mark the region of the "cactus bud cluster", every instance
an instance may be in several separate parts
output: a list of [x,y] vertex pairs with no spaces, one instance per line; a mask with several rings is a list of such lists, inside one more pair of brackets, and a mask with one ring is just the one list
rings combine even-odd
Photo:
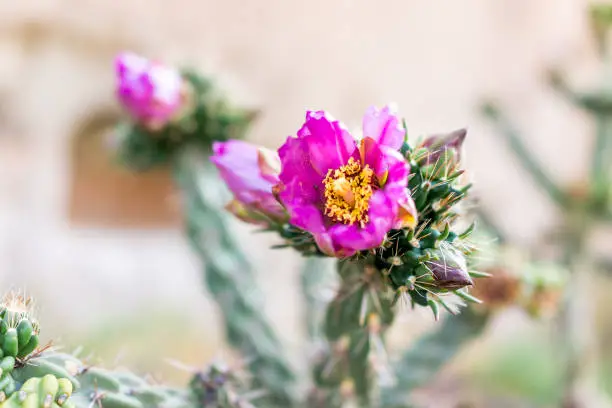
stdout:
[[[137,170],[144,170],[157,166],[165,165],[172,161],[176,152],[181,150],[185,145],[194,145],[209,151],[214,141],[224,140],[241,137],[255,116],[255,112],[232,107],[215,91],[211,82],[194,71],[190,70],[179,71],[164,66],[164,72],[171,72],[173,95],[168,96],[172,101],[162,113],[158,112],[159,104],[155,99],[157,94],[167,97],[168,86],[152,72],[138,72],[145,77],[142,81],[136,81],[130,75],[126,76],[122,69],[118,69],[118,99],[132,120],[122,124],[116,131],[119,158],[124,164]],[[149,70],[161,70],[159,66],[152,64]],[[178,87],[175,75],[182,84]],[[153,118],[156,126],[150,126]],[[148,113],[144,117],[139,112]],[[126,64],[119,63],[119,68]],[[149,119],[151,115],[157,116]]]
[[478,303],[478,299],[468,294],[465,288],[473,285],[466,257],[474,251],[474,247],[468,240],[474,225],[458,232],[454,225],[459,216],[457,204],[466,198],[470,185],[463,184],[461,180],[464,172],[460,167],[460,150],[467,132],[463,129],[444,134],[427,137],[413,148],[408,142],[403,145],[402,152],[411,166],[411,175],[408,186],[413,197],[418,215],[418,224],[415,229],[391,231],[382,249],[371,255],[374,265],[387,277],[387,281],[396,294],[396,301],[407,293],[412,304],[429,307],[438,316],[438,304],[454,314],[454,311],[443,298],[444,294],[454,293],[464,300]]

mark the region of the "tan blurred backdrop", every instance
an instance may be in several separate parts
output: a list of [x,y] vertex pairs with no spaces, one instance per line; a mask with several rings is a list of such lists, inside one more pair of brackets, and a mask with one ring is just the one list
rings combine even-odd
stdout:
[[[225,1],[165,0],[100,1],[88,0],[0,0],[0,282],[6,287],[23,287],[38,298],[46,337],[69,333],[90,333],[104,324],[120,333],[138,329],[129,319],[175,319],[194,344],[205,345],[195,357],[170,348],[159,356],[204,362],[221,342],[213,306],[203,297],[198,263],[181,236],[179,211],[169,177],[164,171],[139,177],[110,164],[104,135],[119,116],[113,97],[113,55],[126,48],[175,64],[192,64],[216,76],[237,102],[257,106],[264,112],[248,138],[273,148],[300,126],[305,108],[324,108],[354,127],[368,105],[397,101],[413,135],[469,126],[466,160],[483,204],[513,236],[529,244],[555,222],[555,212],[480,117],[476,108],[483,97],[494,96],[517,121],[533,149],[561,183],[579,183],[585,174],[592,142],[592,122],[546,88],[542,79],[546,69],[556,65],[567,71],[573,84],[588,86],[599,69],[583,0],[469,0],[463,1],[369,0],[229,0]],[[293,350],[300,349],[299,300],[295,290],[299,260],[291,253],[267,249],[276,237],[250,234],[249,227],[235,223],[254,259],[267,295],[266,309]],[[158,337],[180,342],[143,325],[144,337],[155,345]],[[137,340],[127,354],[139,348]]]

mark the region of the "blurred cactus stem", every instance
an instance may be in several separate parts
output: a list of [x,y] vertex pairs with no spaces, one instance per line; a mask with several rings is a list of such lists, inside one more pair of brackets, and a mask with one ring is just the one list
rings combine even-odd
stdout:
[[338,271],[341,282],[337,295],[328,306],[324,324],[324,332],[329,348],[321,354],[319,362],[315,365],[314,372],[315,387],[310,396],[308,407],[322,408],[346,407],[350,406],[373,407],[379,406],[380,402],[374,397],[377,385],[385,379],[381,377],[388,368],[383,336],[395,317],[392,308],[393,294],[385,285],[383,275],[374,267],[360,260],[345,260],[338,263]]
[[283,353],[283,348],[263,313],[264,307],[261,303],[262,296],[259,292],[250,264],[235,240],[229,221],[223,210],[227,196],[226,188],[221,181],[213,164],[208,161],[206,156],[196,149],[186,149],[177,156],[174,166],[176,179],[182,190],[185,210],[187,236],[193,248],[201,258],[205,268],[205,281],[210,293],[216,300],[223,315],[227,338],[230,344],[238,349],[247,361],[248,367],[253,375],[254,388],[262,390],[265,394],[259,401],[265,407],[293,407],[293,398],[294,376]]
[[401,359],[394,364],[395,380],[393,387],[383,389],[382,394],[383,407],[388,408],[397,408],[406,407],[414,390],[431,382],[443,367],[460,352],[463,347],[472,340],[481,335],[489,320],[490,313],[481,310],[477,311],[471,308],[466,308],[459,314],[455,316],[449,316],[431,332],[424,335],[402,355]]
[[331,258],[312,256],[305,258],[301,271],[301,288],[303,297],[305,302],[304,313],[304,318],[307,332],[310,339],[315,341],[320,339],[322,335],[321,329],[326,307],[329,299],[325,297],[326,288],[331,290],[334,262]]
[[612,198],[612,192],[610,175],[612,174],[612,163],[609,159],[612,155],[612,68],[609,57],[604,61],[605,65],[599,88],[585,92],[578,92],[571,89],[560,72],[554,70],[549,73],[549,84],[559,93],[575,105],[594,116],[596,127],[596,135],[592,153],[590,194],[587,211],[598,217],[610,218],[609,214],[611,209],[609,203]]
[[88,365],[74,355],[47,350],[35,355],[21,366],[15,369],[14,375],[17,381],[23,385],[4,402],[0,404],[0,408],[26,407],[71,408],[239,408],[251,408],[248,397],[234,378],[234,374],[213,364],[202,372],[195,372],[187,389],[174,388],[153,383],[137,375],[125,370],[111,370]]
[[[255,111],[236,108],[213,85],[212,80],[191,69],[180,70],[130,53],[119,54],[116,62],[118,99],[130,119],[119,127],[117,134],[118,157],[126,165],[138,171],[169,165],[173,166],[175,178],[182,192],[184,207],[186,233],[193,248],[202,260],[205,271],[204,278],[209,291],[217,303],[223,317],[228,342],[242,354],[254,379],[254,386],[267,395],[260,400],[264,407],[293,407],[293,394],[294,376],[283,354],[281,345],[270,324],[264,317],[262,299],[250,264],[236,241],[225,214],[226,190],[209,158],[214,142],[242,137],[256,115]],[[142,82],[151,85],[142,90]]]
[[488,102],[482,105],[482,110],[485,116],[489,118],[498,129],[501,136],[503,136],[509,147],[526,171],[531,175],[533,179],[548,195],[560,208],[567,208],[570,204],[570,199],[564,191],[560,189],[557,185],[544,170],[533,154],[525,145],[521,139],[516,129],[508,119],[501,111],[498,106],[490,102]]

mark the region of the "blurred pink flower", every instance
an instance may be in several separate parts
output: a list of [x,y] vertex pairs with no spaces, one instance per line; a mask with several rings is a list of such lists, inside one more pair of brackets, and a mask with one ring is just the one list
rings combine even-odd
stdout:
[[280,162],[276,152],[241,141],[231,140],[226,142],[217,142],[212,145],[214,154],[210,159],[220,171],[221,176],[234,195],[234,200],[228,204],[227,209],[239,218],[247,222],[266,224],[269,219],[277,220],[285,217],[285,210],[272,194],[272,189],[279,181],[278,177]]
[[116,95],[123,106],[135,120],[147,126],[157,128],[162,127],[180,110],[182,103],[183,79],[177,70],[148,60],[131,52],[124,52],[117,56],[115,62],[117,80]]
[[339,257],[351,256],[359,251],[379,247],[391,229],[416,226],[416,210],[407,186],[410,167],[398,150],[404,142],[405,131],[391,106],[387,106],[381,109],[369,108],[363,119],[363,138],[359,142],[354,139],[344,125],[323,111],[307,111],[306,121],[295,137],[289,137],[279,151],[281,163],[280,182],[277,187],[279,198],[290,215],[290,223],[312,234],[320,249],[326,254]]

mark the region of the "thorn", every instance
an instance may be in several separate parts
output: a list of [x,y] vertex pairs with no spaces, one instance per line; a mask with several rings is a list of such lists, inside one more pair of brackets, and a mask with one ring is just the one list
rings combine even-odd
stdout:
[[439,319],[439,311],[438,304],[432,299],[431,298],[428,302],[428,304],[432,311],[434,316],[434,318],[437,322]]
[[468,302],[479,304],[483,304],[482,300],[479,299],[467,293],[460,290],[455,290],[457,291],[453,292],[461,298]]
[[442,305],[444,308],[446,310],[451,314],[455,316],[459,313],[458,312],[455,308],[453,308],[445,302],[442,298],[438,297],[437,302]]
[[478,271],[468,271],[469,275],[475,278],[487,278],[492,276],[492,274],[486,272]]

